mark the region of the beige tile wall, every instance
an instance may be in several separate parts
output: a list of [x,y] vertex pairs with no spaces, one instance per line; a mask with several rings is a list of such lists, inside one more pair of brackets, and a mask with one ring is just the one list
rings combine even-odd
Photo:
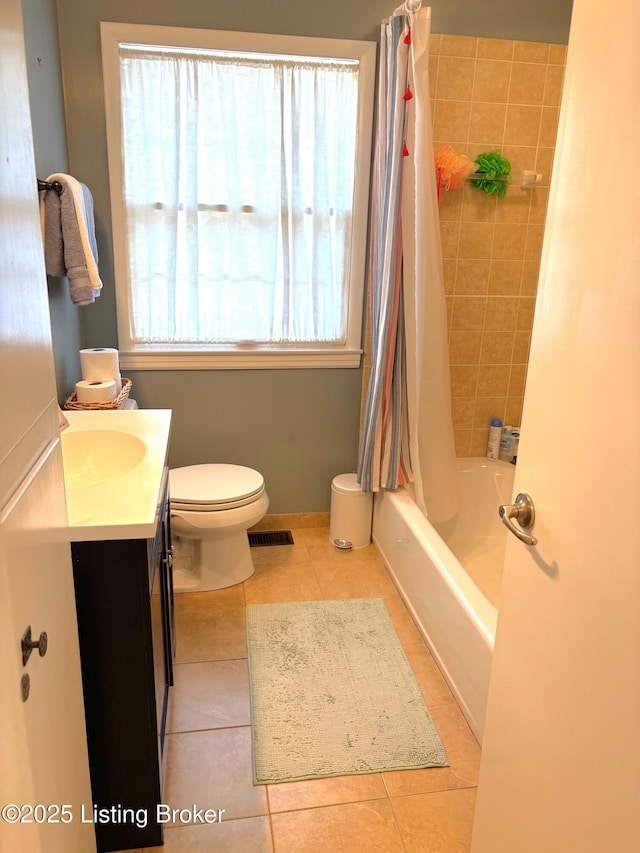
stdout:
[[[566,55],[565,45],[443,35],[435,34],[430,41],[430,74],[435,150],[446,143],[473,159],[480,153],[498,148],[511,163],[514,182],[503,200],[495,199],[470,186],[441,195],[440,213],[446,296],[448,308],[453,418],[457,456],[483,456],[486,452],[489,421],[494,415],[515,426],[520,424],[532,323]],[[523,168],[542,173],[542,182],[534,190],[521,190],[518,185]],[[370,372],[370,343],[368,326],[365,335],[363,402]]]
[[[511,163],[514,180],[505,199],[495,199],[468,185],[464,189],[441,194],[440,212],[446,295],[448,308],[453,417],[457,456],[485,455],[489,421],[494,415],[515,426],[520,424],[525,379],[561,93],[566,53],[564,45],[440,35],[433,35],[431,44],[430,73],[435,148],[448,144],[473,159],[480,153],[498,148]],[[521,190],[518,185],[522,169],[532,169],[542,174],[542,183],[532,190]]]

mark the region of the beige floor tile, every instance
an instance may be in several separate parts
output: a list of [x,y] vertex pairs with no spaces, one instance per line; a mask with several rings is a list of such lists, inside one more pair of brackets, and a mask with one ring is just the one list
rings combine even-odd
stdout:
[[454,697],[429,650],[423,642],[404,644],[404,650],[423,695],[426,703],[430,709],[437,705],[455,702]]
[[393,798],[406,795],[466,788],[477,786],[480,761],[480,747],[456,703],[436,705],[430,709],[430,714],[440,736],[449,760],[449,767],[399,771],[384,773],[383,777],[389,796]]
[[251,531],[268,530],[279,530],[297,528],[304,526],[304,513],[298,513],[294,514],[268,514],[259,522],[251,528]]
[[167,728],[167,732],[180,732],[229,727],[246,726],[251,724],[248,670],[247,660],[226,660],[177,664],[174,668],[175,683],[172,692]]
[[231,853],[272,853],[273,848],[268,817],[256,817],[235,820],[223,821],[219,824],[199,825],[171,828],[165,831],[164,843],[162,847],[147,848],[144,853],[155,851],[159,853]]
[[322,592],[327,599],[361,598],[381,597],[397,595],[396,589],[380,559],[376,556],[358,556],[354,553],[349,561],[341,559],[334,559],[326,560],[314,559],[313,564]]
[[479,765],[481,750],[479,743],[470,728],[459,706],[454,703],[435,706],[431,709],[431,715],[442,736],[447,742],[449,751],[454,758],[468,762],[474,765]]
[[392,800],[392,805],[407,853],[466,853],[470,850],[476,789],[468,789],[409,796]]
[[363,775],[344,776],[268,785],[267,792],[271,813],[287,811],[385,798],[387,795],[381,774],[361,774]]
[[403,645],[416,644],[424,646],[424,641],[417,627],[399,594],[395,593],[392,595],[385,595],[384,598],[385,605],[398,636]]
[[256,566],[256,572],[250,579],[244,582],[244,591],[247,604],[278,603],[297,601],[323,600],[323,593],[318,581],[311,562],[300,562],[298,563],[266,563]]
[[373,544],[347,552],[338,550],[329,537],[329,527],[323,527],[319,528],[305,528],[305,537],[308,549],[312,559],[329,559],[334,558],[347,561],[358,556],[372,556],[377,558],[378,554],[377,550]]
[[310,558],[303,529],[299,528],[290,530],[294,541],[293,545],[281,545],[259,546],[251,548],[251,555],[255,566],[267,563],[280,562],[278,563],[308,562]]
[[[481,751],[374,546],[346,553],[338,552],[328,538],[329,527],[300,527],[300,519],[291,517],[295,545],[252,549],[257,572],[242,585],[214,592],[176,595],[177,666],[169,720],[167,782],[163,800],[173,808],[225,809],[221,824],[184,826],[179,824],[166,830],[164,853],[210,852],[293,853],[355,853],[359,851],[453,853],[468,850]],[[250,713],[245,631],[245,604],[382,596],[447,751],[451,767],[330,778],[267,786],[252,785]]]
[[249,726],[236,728],[167,735],[167,778],[164,801],[171,809],[182,809],[196,806],[202,809],[224,809],[223,821],[238,818],[258,816],[268,814],[267,796],[264,786],[254,786],[252,782],[251,743],[251,731]]
[[244,593],[241,584],[227,589],[210,592],[182,593],[175,595],[176,663],[196,661],[246,658],[246,650]]
[[401,853],[404,849],[389,800],[374,800],[363,803],[357,803],[283,813],[271,815],[275,853],[364,853]]
[[303,517],[303,526],[306,528],[329,528],[330,520],[330,512],[318,512],[316,513],[305,513]]

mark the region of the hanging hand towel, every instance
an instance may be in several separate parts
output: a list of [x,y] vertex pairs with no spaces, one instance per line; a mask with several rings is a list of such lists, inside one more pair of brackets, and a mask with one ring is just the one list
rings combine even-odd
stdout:
[[55,173],[47,177],[47,182],[59,181],[62,186],[60,193],[52,189],[44,190],[40,197],[46,271],[48,275],[57,277],[65,276],[69,279],[71,300],[78,306],[92,304],[100,293],[102,286],[97,267],[98,259],[92,197],[88,188],[70,175]]

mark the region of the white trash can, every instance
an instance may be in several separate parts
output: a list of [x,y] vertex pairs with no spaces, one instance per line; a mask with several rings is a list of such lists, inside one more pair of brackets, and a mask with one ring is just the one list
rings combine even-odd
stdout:
[[355,473],[339,474],[333,479],[331,487],[330,540],[342,550],[348,550],[366,547],[371,541],[373,494],[363,492]]

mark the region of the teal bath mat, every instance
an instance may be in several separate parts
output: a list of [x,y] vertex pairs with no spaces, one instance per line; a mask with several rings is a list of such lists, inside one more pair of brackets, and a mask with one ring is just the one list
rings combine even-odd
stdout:
[[352,599],[348,600],[254,605],[246,607],[252,720],[254,784],[420,768],[448,766],[447,756],[382,599]]

